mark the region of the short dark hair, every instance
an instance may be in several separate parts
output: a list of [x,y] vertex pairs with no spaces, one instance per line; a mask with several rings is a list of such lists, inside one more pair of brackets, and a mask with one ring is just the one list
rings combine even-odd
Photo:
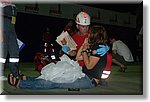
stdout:
[[118,35],[116,34],[110,34],[109,37],[109,39],[113,39],[118,40]]

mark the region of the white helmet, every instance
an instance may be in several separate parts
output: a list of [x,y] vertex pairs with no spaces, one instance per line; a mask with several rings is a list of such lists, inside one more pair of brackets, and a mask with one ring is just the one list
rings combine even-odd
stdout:
[[76,17],[76,23],[80,25],[90,25],[90,16],[85,12],[80,12]]

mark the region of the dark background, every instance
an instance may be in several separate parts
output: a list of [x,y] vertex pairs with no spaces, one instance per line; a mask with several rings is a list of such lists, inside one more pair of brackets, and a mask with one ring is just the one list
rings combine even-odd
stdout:
[[[43,45],[42,36],[43,32],[45,32],[46,27],[50,27],[50,31],[54,37],[53,41],[56,52],[58,52],[61,48],[55,41],[56,37],[62,32],[65,26],[69,21],[68,19],[57,18],[53,17],[42,16],[38,15],[23,13],[18,12],[17,17],[17,21],[15,26],[17,35],[19,39],[25,43],[26,45],[20,53],[20,61],[23,62],[33,62],[34,57],[36,52],[43,52]],[[138,16],[137,23],[137,27],[136,28],[132,28],[116,26],[100,24],[101,25],[103,25],[106,29],[108,33],[108,35],[114,34],[115,33],[118,37],[121,40],[128,45],[128,46],[131,50],[132,53],[134,57],[134,59],[136,59],[137,51],[137,45],[136,36],[138,33],[140,28],[143,24],[143,20],[142,22],[143,16],[143,14],[140,18],[139,15],[143,13],[143,4],[136,4],[138,3],[130,5],[126,4],[123,4],[119,6],[119,4],[111,4],[111,7],[110,4],[104,5],[103,3],[103,8],[105,9],[109,9],[117,7],[117,9],[111,9],[115,11],[117,11],[119,8],[119,12],[126,12],[130,12],[135,15]],[[95,6],[92,4],[83,4],[86,5],[94,7],[101,7],[102,9],[102,5],[100,4],[98,5],[97,3]]]

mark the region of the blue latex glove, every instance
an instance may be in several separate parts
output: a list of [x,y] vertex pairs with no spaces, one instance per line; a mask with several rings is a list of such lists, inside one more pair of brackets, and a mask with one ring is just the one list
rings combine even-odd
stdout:
[[104,45],[100,45],[98,46],[101,47],[96,50],[96,54],[101,55],[99,56],[104,56],[110,48],[108,47],[110,46]]
[[65,54],[66,53],[71,49],[66,45],[63,45],[62,50]]

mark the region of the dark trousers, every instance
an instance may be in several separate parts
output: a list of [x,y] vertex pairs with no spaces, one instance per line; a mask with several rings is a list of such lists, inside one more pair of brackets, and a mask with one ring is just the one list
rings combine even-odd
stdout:
[[[3,41],[0,45],[1,45],[2,53],[1,55],[0,53],[0,58],[6,59],[7,55],[9,56],[9,61],[10,59],[11,58],[19,59],[19,47],[17,42],[17,38],[14,26],[11,22],[11,19],[7,18],[4,17],[3,28]],[[10,62],[9,64],[11,71],[11,72],[15,77],[19,76],[18,65],[18,61],[13,61],[15,62],[8,61]]]
[[112,54],[112,59],[114,59],[126,66],[127,64],[128,63],[124,60],[123,56],[118,55],[120,54]]

